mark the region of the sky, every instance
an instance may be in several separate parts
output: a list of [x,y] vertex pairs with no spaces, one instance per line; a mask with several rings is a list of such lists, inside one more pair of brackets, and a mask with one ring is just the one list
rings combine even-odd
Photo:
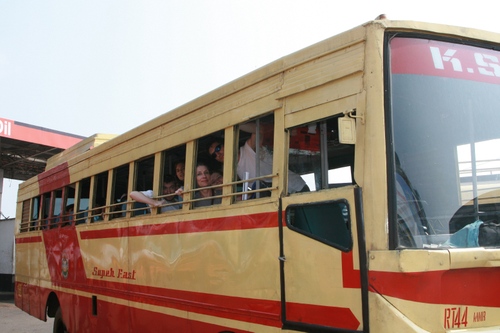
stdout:
[[[351,1],[319,0],[138,0],[77,0],[55,1],[1,0],[0,5],[0,117],[87,137],[96,133],[121,134],[241,76],[293,52],[371,20],[383,13],[390,19],[422,21],[469,27],[500,32],[496,1],[492,0],[471,3],[445,0],[438,1],[366,0]],[[4,184],[1,211],[4,216],[15,217],[15,200],[19,181],[5,179]]]

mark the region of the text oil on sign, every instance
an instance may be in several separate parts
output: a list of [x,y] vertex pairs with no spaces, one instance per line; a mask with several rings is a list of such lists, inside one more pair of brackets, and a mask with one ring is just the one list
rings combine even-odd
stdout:
[[12,122],[7,120],[0,120],[0,134],[4,136],[11,136],[11,134]]

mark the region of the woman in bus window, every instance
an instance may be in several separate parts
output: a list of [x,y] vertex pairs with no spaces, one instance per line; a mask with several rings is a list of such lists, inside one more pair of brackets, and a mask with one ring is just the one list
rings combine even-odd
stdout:
[[[196,175],[196,187],[200,189],[195,192],[194,199],[199,199],[208,198],[204,200],[195,201],[193,205],[195,208],[200,207],[209,206],[215,204],[220,204],[221,200],[220,198],[212,198],[215,194],[212,188],[205,188],[211,186],[211,173],[209,168],[207,164],[201,161],[197,163],[195,177]],[[179,189],[176,193],[182,196],[183,190]]]
[[211,173],[209,168],[207,164],[203,162],[198,162],[196,169],[196,180],[197,188],[202,188],[195,192],[195,199],[208,198],[208,199],[194,202],[194,207],[198,207],[209,206],[213,204],[220,204],[221,200],[220,198],[210,199],[210,197],[215,196],[213,189],[203,189],[204,187],[211,186]]
[[182,161],[180,161],[175,164],[175,173],[179,186],[184,186],[185,170],[185,163]]

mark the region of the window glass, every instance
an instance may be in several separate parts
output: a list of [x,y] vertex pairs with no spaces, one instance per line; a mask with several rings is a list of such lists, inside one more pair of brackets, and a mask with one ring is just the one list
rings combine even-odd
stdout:
[[154,156],[151,156],[136,162],[135,190],[141,191],[145,191],[153,189],[154,160]]
[[171,176],[175,178],[176,185],[180,187],[184,185],[185,173],[185,155],[186,149],[185,145],[177,147],[168,149],[163,152],[163,172],[162,179],[166,176]]
[[112,190],[113,188],[112,197],[112,207],[111,205],[112,214],[110,215],[110,219],[118,218],[125,216],[126,209],[126,205],[128,194],[127,195],[128,190],[129,170],[130,169],[129,164],[126,164],[121,166],[114,169],[113,176],[113,183]]
[[272,195],[270,191],[265,188],[272,188],[273,173],[274,135],[274,114],[271,114],[239,125],[237,134],[236,168],[235,173],[240,181],[245,181],[238,186],[238,190],[243,192],[241,199],[245,200],[263,197]]
[[[440,248],[457,247],[500,246],[500,237],[493,242],[481,240],[482,234],[491,223],[500,221],[500,154],[498,148],[500,140],[498,104],[500,106],[500,74],[493,70],[500,59],[500,51],[467,45],[460,41],[455,43],[419,38],[395,37],[390,39],[388,56],[390,56],[388,96],[390,100],[389,124],[393,125],[389,130],[388,163],[391,174],[389,186],[390,236],[392,248]],[[483,61],[491,58],[491,62]]]
[[354,184],[353,176],[354,166],[354,145],[340,144],[338,134],[338,117],[334,117],[320,121],[315,122],[290,129],[289,164],[289,168],[291,172],[301,176],[307,185],[307,187],[301,190],[291,182],[294,178],[289,177],[289,192],[297,192],[314,191],[348,185]]
[[216,205],[221,203],[222,187],[222,177],[224,158],[224,142],[223,131],[219,131],[201,138],[197,140],[197,145],[196,160],[194,164],[193,177],[194,188],[192,194],[193,203],[192,207],[196,208]]
[[184,144],[180,146],[163,151],[162,158],[162,170],[160,188],[157,193],[159,198],[163,201],[163,205],[157,210],[161,213],[178,210],[182,208],[181,202],[183,197],[175,192],[180,189],[184,189],[184,183],[186,175],[185,166],[185,160],[186,148]]
[[74,220],[75,202],[74,203],[75,197],[75,186],[73,183],[72,185],[65,187],[65,197],[66,197],[64,205],[64,211],[62,215],[63,217],[64,225],[70,225],[72,224]]
[[56,227],[62,223],[61,208],[63,203],[63,196],[62,198],[63,193],[62,189],[59,189],[52,192],[52,213],[50,216],[50,220],[51,228]]
[[350,228],[350,216],[349,207],[346,201],[337,201],[333,202],[327,202],[310,204],[289,206],[286,213],[287,223],[290,228],[315,239],[335,247],[345,252],[352,250],[352,240]]
[[94,202],[92,206],[93,209],[92,214],[92,222],[101,221],[105,219],[105,210],[107,193],[108,173],[107,171],[95,176],[94,185]]
[[79,185],[79,201],[77,207],[76,224],[86,223],[86,219],[88,215],[89,204],[90,190],[90,178],[86,178],[81,180]]
[[[154,156],[150,156],[136,162],[135,179],[135,184],[134,189],[137,191],[153,191],[154,163]],[[150,213],[149,206],[144,203],[135,201],[133,204],[133,216],[136,216]]]
[[31,223],[30,224],[31,230],[38,230],[39,226],[39,222],[40,204],[41,196],[36,196],[38,197],[33,198],[31,202],[31,214],[30,219]]
[[50,222],[49,218],[51,199],[51,192],[48,192],[43,194],[42,199],[42,211],[41,215],[42,221],[42,226],[45,230],[46,229],[50,226]]

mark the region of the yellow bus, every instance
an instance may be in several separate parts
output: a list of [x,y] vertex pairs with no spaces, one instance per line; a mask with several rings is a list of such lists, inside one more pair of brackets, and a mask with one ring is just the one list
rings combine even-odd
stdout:
[[296,52],[271,63],[117,137],[96,135],[50,159],[45,172],[21,184],[17,201],[15,306],[42,320],[55,316],[54,332],[315,332],[497,332],[500,328],[500,252],[498,234],[500,172],[500,35],[471,29],[416,22],[375,20]]

